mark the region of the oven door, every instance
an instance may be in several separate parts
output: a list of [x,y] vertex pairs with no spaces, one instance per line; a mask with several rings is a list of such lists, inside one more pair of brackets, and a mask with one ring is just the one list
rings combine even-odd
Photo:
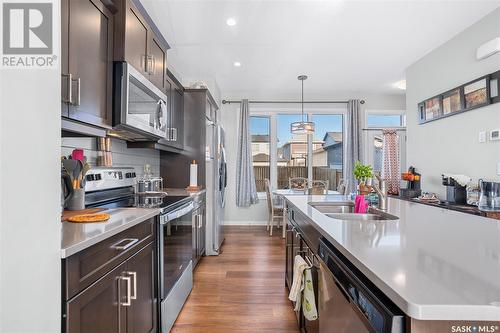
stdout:
[[125,62],[115,62],[115,83],[114,87],[115,97],[113,124],[115,129],[129,132],[123,135],[133,139],[142,139],[168,139],[168,134],[167,121],[169,117],[168,99],[167,95],[155,86],[132,66]]
[[192,223],[194,206],[193,202],[189,202],[168,213],[164,214],[160,218],[159,242],[160,262],[160,290],[161,300],[165,299],[190,263],[192,259],[193,252],[192,247]]

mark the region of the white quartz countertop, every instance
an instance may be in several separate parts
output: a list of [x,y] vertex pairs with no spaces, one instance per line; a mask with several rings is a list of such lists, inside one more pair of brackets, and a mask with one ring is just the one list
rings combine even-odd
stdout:
[[500,222],[496,220],[391,198],[388,201],[388,213],[398,216],[400,220],[388,221],[351,221],[329,218],[308,204],[310,202],[345,201],[345,197],[339,195],[307,196],[286,196],[288,201],[310,219],[320,232],[370,280],[410,317],[421,320],[471,320],[500,321]]
[[110,219],[104,222],[90,223],[80,223],[62,222],[62,232],[61,257],[66,258],[80,251],[144,221],[159,214],[160,209],[142,208],[119,208],[106,210],[105,213],[110,214]]

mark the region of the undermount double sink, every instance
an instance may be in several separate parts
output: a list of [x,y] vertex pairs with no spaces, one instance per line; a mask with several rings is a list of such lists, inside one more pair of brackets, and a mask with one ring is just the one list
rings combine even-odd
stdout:
[[398,220],[399,217],[389,214],[385,212],[372,207],[369,208],[367,213],[354,213],[354,203],[350,201],[341,201],[337,202],[311,202],[308,204],[330,218],[342,220],[365,221],[377,221]]

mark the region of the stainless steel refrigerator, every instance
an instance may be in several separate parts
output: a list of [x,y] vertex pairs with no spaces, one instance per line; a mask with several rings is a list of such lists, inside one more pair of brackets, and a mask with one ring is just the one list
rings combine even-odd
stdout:
[[206,244],[206,255],[217,255],[220,253],[222,244],[224,240],[224,210],[226,199],[227,177],[227,167],[225,149],[225,133],[223,128],[211,119],[207,119],[207,134],[206,167],[207,197],[207,221]]

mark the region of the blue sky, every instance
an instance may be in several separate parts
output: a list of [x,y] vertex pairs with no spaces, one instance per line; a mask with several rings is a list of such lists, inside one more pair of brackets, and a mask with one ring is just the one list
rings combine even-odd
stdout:
[[[342,115],[313,115],[313,121],[315,122],[316,130],[314,136],[315,139],[322,140],[326,132],[330,131],[337,132],[342,131]],[[281,146],[285,143],[290,140],[292,136],[290,132],[290,123],[301,120],[301,114],[287,115],[282,114],[277,116],[278,134],[279,146]],[[270,125],[269,118],[265,117],[251,117],[251,134],[269,134],[269,127]]]

